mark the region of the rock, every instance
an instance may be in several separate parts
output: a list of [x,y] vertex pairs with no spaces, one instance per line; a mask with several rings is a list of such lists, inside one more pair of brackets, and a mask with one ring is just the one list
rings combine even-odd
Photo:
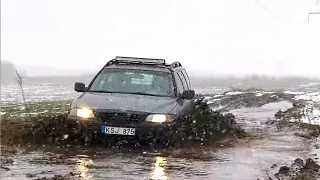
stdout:
[[2,164],[0,168],[5,170],[8,171],[11,169],[7,167],[4,167]]
[[276,123],[278,121],[274,120],[268,120],[266,123],[266,125],[272,125]]
[[284,111],[283,113],[280,109],[276,114],[275,112],[275,117],[278,119],[282,117],[284,115]]
[[1,156],[1,165],[7,165],[15,163],[14,162],[12,159],[6,158],[2,158]]
[[307,159],[305,165],[303,160],[299,158],[296,158],[290,167],[284,166],[280,168],[278,173],[274,174],[277,179],[284,180],[313,180],[320,179],[319,171],[320,167],[320,165],[319,165],[313,160],[311,158]]
[[320,145],[319,144],[315,144],[314,147],[314,148],[319,149],[320,147]]
[[36,174],[32,174],[28,173],[26,175],[27,178],[32,178],[36,176]]
[[53,180],[62,180],[67,179],[61,175],[54,175]]
[[298,158],[294,160],[294,162],[290,167],[290,174],[288,174],[292,177],[296,177],[299,173],[300,171],[303,167],[304,163],[302,159]]
[[319,166],[315,161],[310,158],[306,160],[306,163],[303,168],[304,170],[308,170],[318,172],[320,168],[320,164]]
[[282,166],[281,168],[280,166],[279,173],[279,174],[283,174],[284,175],[288,174],[290,169],[289,168],[288,166]]
[[298,158],[296,159],[295,159],[293,164],[301,167],[304,165],[304,161],[302,159]]
[[72,176],[78,176],[82,173],[70,172],[69,172],[69,175]]
[[312,136],[309,134],[293,133],[295,134],[293,135],[300,137],[308,139],[312,139]]
[[273,164],[271,167],[271,168],[275,168],[278,167],[277,164]]

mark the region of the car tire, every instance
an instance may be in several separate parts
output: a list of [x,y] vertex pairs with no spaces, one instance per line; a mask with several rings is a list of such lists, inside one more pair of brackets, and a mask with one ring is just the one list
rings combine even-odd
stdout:
[[170,131],[169,132],[167,136],[167,147],[172,148],[184,148],[191,147],[189,146],[193,144],[192,143],[189,138],[188,139],[187,133],[184,132],[183,129],[175,127]]
[[181,135],[178,130],[176,130],[172,132],[171,131],[169,143],[169,147],[174,148],[182,148],[184,147],[183,140],[182,136]]
[[148,139],[149,143],[151,149],[158,149],[175,148],[179,148],[181,145],[181,139],[178,132],[176,130],[172,129],[169,130],[161,131],[162,132],[153,134],[152,138]]
[[90,144],[93,140],[93,134],[90,132],[89,131],[85,126],[81,124],[77,124],[76,131],[76,136],[79,141],[80,144],[82,145],[86,145]]

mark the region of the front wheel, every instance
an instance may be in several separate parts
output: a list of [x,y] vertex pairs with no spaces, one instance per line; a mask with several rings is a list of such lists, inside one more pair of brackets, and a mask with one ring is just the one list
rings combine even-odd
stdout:
[[186,148],[190,146],[192,144],[186,133],[183,132],[183,130],[176,128],[172,128],[172,129],[165,132],[159,137],[161,138],[155,138],[161,141],[159,143],[165,147],[166,148]]
[[76,128],[75,133],[76,131],[75,136],[75,137],[79,143],[83,145],[87,145],[91,143],[95,140],[96,136],[96,133],[93,131],[89,129],[84,125],[79,123]]

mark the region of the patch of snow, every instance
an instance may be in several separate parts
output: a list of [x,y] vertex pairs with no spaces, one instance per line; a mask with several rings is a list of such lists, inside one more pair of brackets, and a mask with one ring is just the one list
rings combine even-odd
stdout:
[[302,119],[301,117],[301,122],[308,124],[316,125],[320,125],[320,119],[319,118],[311,119],[311,120],[307,117],[303,117]]
[[22,113],[21,112],[20,117],[26,117],[30,115],[39,115],[41,113],[36,113],[38,112],[34,113]]
[[297,100],[303,100],[316,102],[320,102],[320,92],[314,92],[312,93],[306,93],[295,97],[294,99]]
[[70,136],[68,134],[64,134],[63,138],[66,139]]
[[208,101],[207,104],[212,104],[216,102],[217,101],[222,100],[220,99],[215,99]]
[[[299,120],[300,122],[310,124],[316,125],[320,125],[320,110],[317,104],[319,102],[309,101],[308,101],[305,107],[305,108],[302,109],[301,112],[303,115]],[[292,119],[292,121],[297,121],[294,119]]]
[[300,87],[307,87],[311,86],[320,85],[320,83],[308,83],[310,84],[300,85]]
[[276,93],[272,91],[256,91],[256,93],[270,94]]
[[218,94],[217,94],[213,96],[214,98],[221,97],[224,95]]
[[204,99],[204,100],[208,100],[213,98],[209,96],[205,96]]
[[313,117],[315,117],[320,118],[320,110],[316,109],[314,110],[313,111]]
[[289,91],[284,91],[285,94],[289,94],[296,95],[305,94],[305,92],[301,92]]
[[0,117],[1,117],[7,113],[5,112],[0,112]]
[[236,95],[243,94],[243,92],[239,92],[237,91],[235,92],[227,92],[226,95]]
[[217,111],[224,108],[225,106],[220,105],[218,106],[211,107],[212,112],[213,111]]
[[262,93],[257,93],[256,96],[259,97],[265,95]]

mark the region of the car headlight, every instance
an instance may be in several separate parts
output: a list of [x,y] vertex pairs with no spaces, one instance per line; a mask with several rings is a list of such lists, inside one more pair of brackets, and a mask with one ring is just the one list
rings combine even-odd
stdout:
[[94,118],[94,115],[92,110],[88,108],[73,108],[72,110],[71,108],[70,115],[75,116],[86,119]]
[[147,121],[157,123],[172,122],[175,118],[176,117],[172,115],[156,114],[151,114],[153,115],[149,115],[146,120]]

